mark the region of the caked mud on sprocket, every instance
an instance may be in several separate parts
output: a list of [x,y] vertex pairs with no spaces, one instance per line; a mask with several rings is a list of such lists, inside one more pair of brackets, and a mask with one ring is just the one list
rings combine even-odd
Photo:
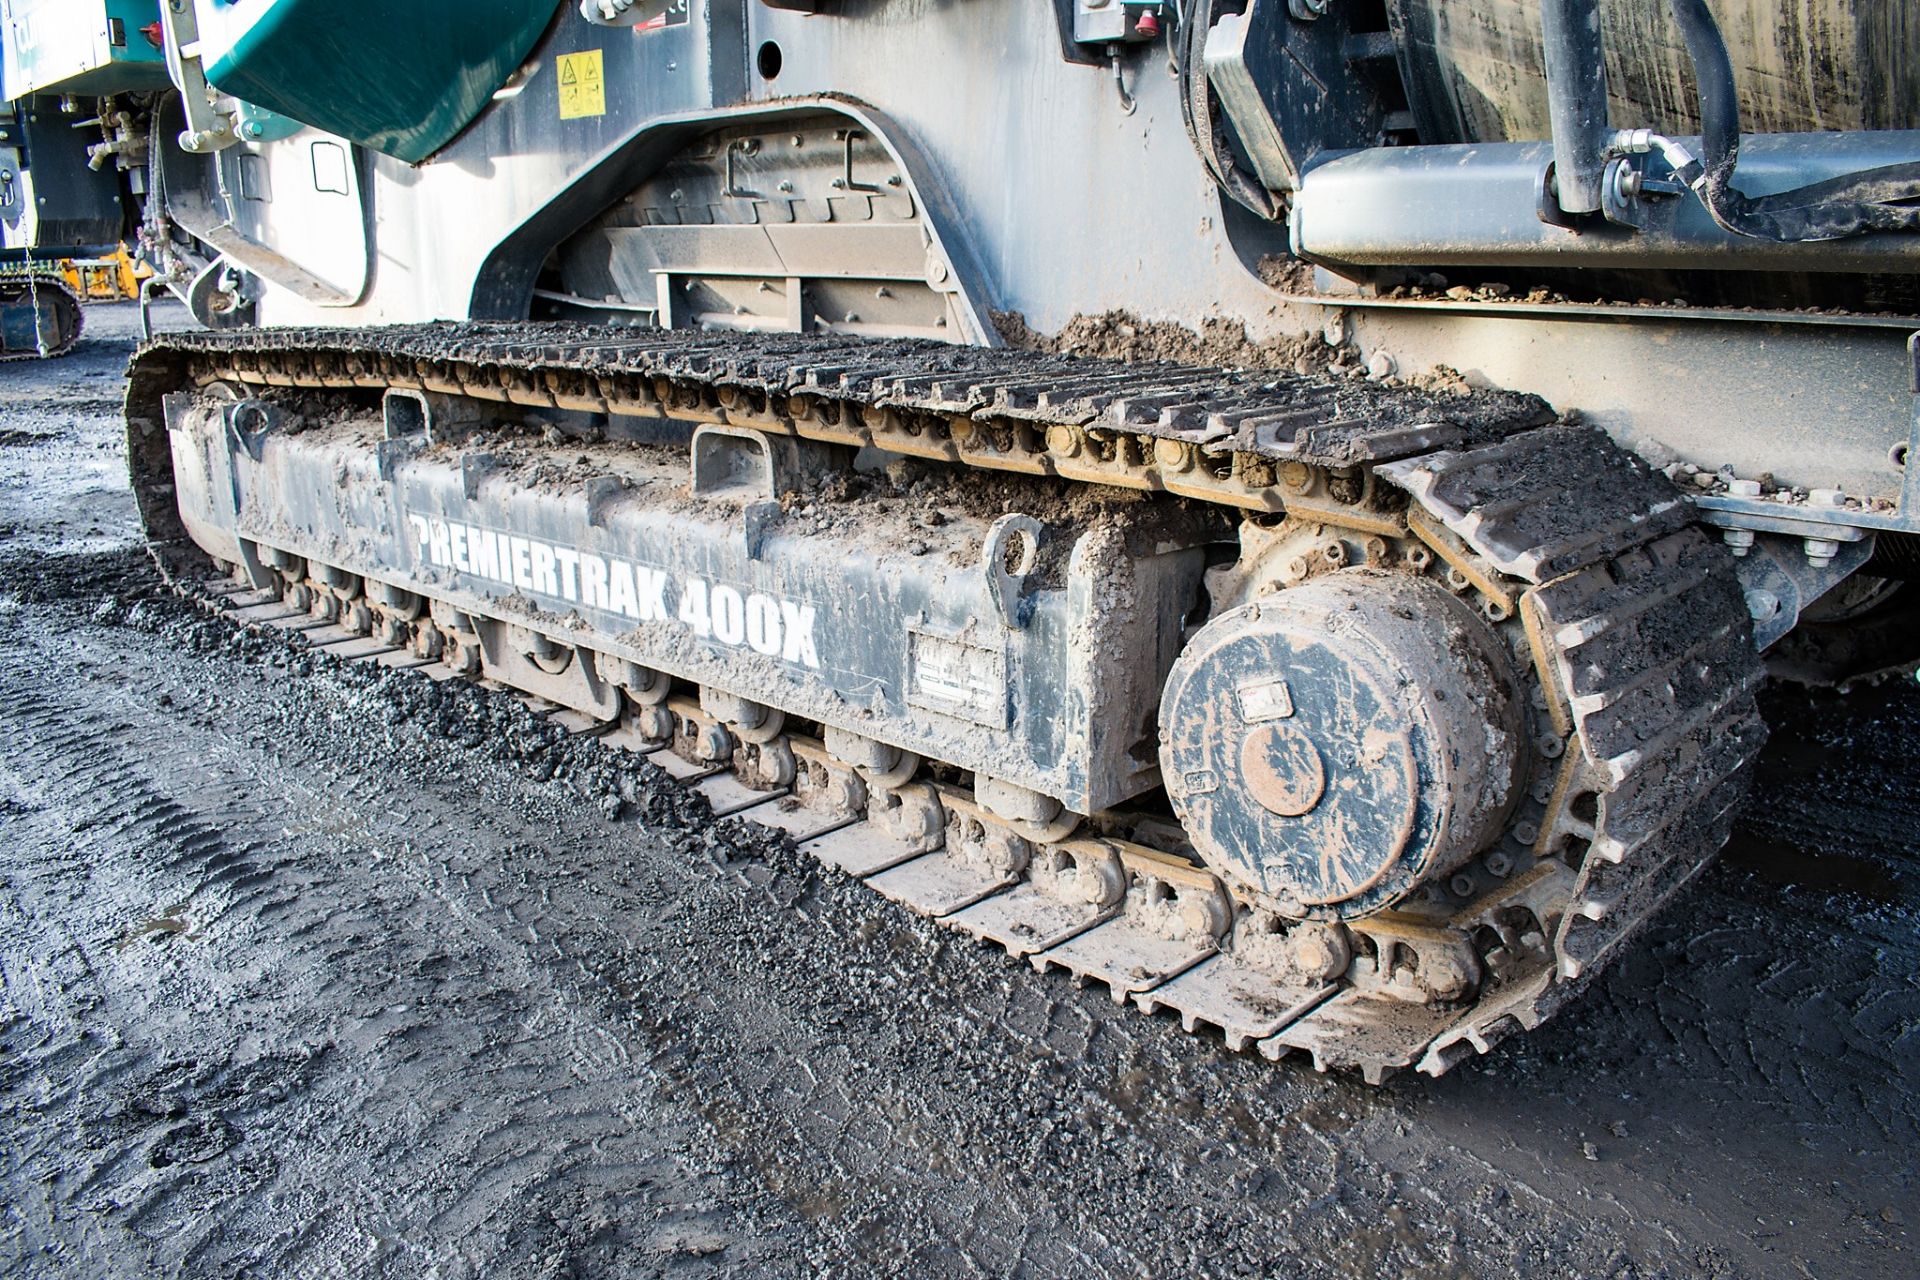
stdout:
[[1550,1014],[1719,848],[1763,734],[1752,700],[1760,669],[1731,562],[1668,483],[1597,432],[1554,423],[1536,399],[1487,393],[1456,397],[1344,379],[1246,374],[899,342],[510,324],[176,336],[142,349],[129,387],[130,458],[147,532],[168,575],[247,619],[289,626],[344,655],[489,678],[564,708],[571,722],[641,751],[899,902],[967,932],[1277,1058],[1301,1048],[1321,1066],[1437,1072]]

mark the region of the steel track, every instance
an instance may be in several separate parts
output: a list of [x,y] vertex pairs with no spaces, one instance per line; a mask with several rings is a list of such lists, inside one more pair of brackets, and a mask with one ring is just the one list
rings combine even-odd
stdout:
[[[130,456],[147,528],[163,567],[182,589],[201,591],[205,569],[170,510],[171,474],[159,397],[213,382],[326,390],[410,388],[509,403],[726,422],[995,469],[1170,492],[1246,511],[1300,514],[1360,533],[1418,539],[1433,550],[1433,568],[1507,630],[1538,672],[1544,751],[1560,759],[1523,859],[1443,909],[1385,913],[1351,925],[1356,961],[1337,978],[1312,977],[1273,961],[1272,925],[1186,856],[1177,831],[1116,816],[1065,837],[999,824],[959,791],[916,778],[863,778],[796,733],[760,745],[735,742],[684,696],[660,713],[609,724],[548,707],[559,723],[641,751],[705,793],[715,809],[790,831],[804,849],[915,910],[1152,1011],[1164,1009],[1275,1059],[1304,1050],[1321,1069],[1358,1067],[1370,1081],[1409,1065],[1433,1075],[1550,1015],[1719,849],[1764,733],[1752,700],[1761,675],[1731,563],[1671,486],[1597,432],[1554,425],[1529,397],[1483,395],[1460,401],[1365,384],[848,339],[471,325],[384,330],[178,335],[147,346],[136,359],[129,394]],[[407,636],[311,585],[277,581],[264,595],[221,588],[220,607],[241,622],[287,628],[345,657],[462,675],[409,650]],[[1470,968],[1465,993],[1434,997],[1430,969]]]
[[48,349],[44,356],[36,349],[11,352],[0,350],[0,363],[60,357],[70,353],[81,337],[84,327],[84,311],[80,297],[58,276],[42,271],[17,268],[0,268],[0,305],[31,302],[37,294],[42,306],[50,305],[65,312],[68,322],[64,327],[64,338]]

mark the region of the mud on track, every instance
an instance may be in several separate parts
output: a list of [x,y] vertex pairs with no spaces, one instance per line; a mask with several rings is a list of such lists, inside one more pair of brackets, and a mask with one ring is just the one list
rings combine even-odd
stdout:
[[1437,1082],[1402,1080],[1382,1090],[1241,1056],[928,926],[737,821],[716,821],[654,768],[563,736],[508,699],[309,655],[209,620],[162,593],[136,549],[110,408],[128,313],[96,309],[87,345],[71,360],[0,376],[0,843],[0,1270],[24,1276],[1568,1276],[1908,1276],[1915,1273],[1920,1025],[1920,688],[1772,697],[1776,736],[1735,848],[1582,1003],[1547,1028]]

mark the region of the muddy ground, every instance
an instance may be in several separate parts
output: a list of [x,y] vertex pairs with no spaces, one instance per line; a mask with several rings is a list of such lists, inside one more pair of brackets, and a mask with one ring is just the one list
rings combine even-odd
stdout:
[[81,352],[48,366],[0,366],[0,1160],[0,1270],[9,1276],[784,1277],[790,1276],[1909,1277],[1918,1272],[1920,1125],[1920,688],[1907,684],[1835,696],[1771,695],[1777,734],[1733,849],[1581,1004],[1539,1032],[1437,1082],[1406,1078],[1381,1089],[1240,1055],[936,930],[734,821],[716,822],[655,770],[567,740],[500,697],[308,656],[203,617],[161,592],[141,554],[120,467],[116,404],[132,313],[103,307]]

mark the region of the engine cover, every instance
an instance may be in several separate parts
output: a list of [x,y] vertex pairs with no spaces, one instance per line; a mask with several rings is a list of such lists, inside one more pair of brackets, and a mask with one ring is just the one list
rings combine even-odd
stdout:
[[1285,916],[1352,920],[1387,908],[1472,858],[1495,837],[1518,795],[1523,752],[1521,705],[1516,679],[1498,637],[1463,603],[1431,580],[1375,570],[1347,570],[1227,612],[1203,626],[1174,666],[1162,702],[1162,766],[1167,788],[1208,867]]

